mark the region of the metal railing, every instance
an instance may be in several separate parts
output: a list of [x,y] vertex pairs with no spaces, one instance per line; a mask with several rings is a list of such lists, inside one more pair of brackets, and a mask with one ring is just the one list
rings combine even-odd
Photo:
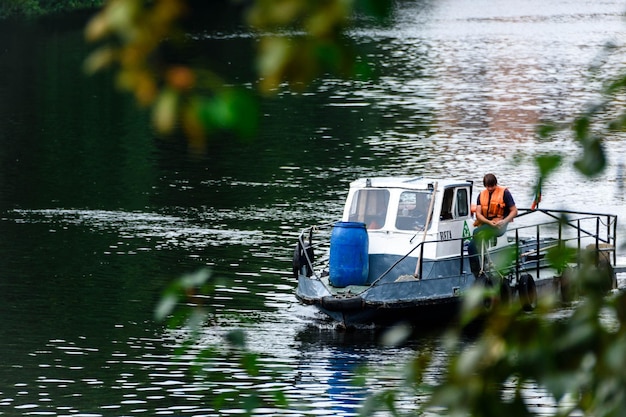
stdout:
[[[516,252],[514,263],[507,268],[519,278],[521,274],[535,270],[537,278],[541,269],[551,267],[545,256],[548,250],[561,246],[575,249],[576,256],[575,263],[580,266],[580,255],[583,249],[594,249],[598,260],[601,253],[606,253],[613,267],[616,263],[617,257],[617,215],[563,210],[529,209],[517,209],[521,213],[516,217],[516,221],[532,214],[547,216],[547,221],[513,227],[505,233],[509,242],[508,248],[514,248]],[[297,239],[301,248],[311,247],[316,253],[320,251],[325,256],[312,260],[306,250],[302,251],[314,279],[320,279],[316,272],[328,263],[328,255],[330,248],[330,233],[333,223],[304,228]],[[417,244],[396,261],[369,285],[375,285],[396,268],[405,259],[416,252],[422,260],[425,246],[459,241],[459,254],[451,257],[459,259],[459,276],[464,273],[464,262],[467,257],[465,243],[469,238],[456,238],[445,240],[426,240]],[[426,259],[418,267],[415,275],[418,279],[422,277],[424,264],[436,260]],[[322,232],[329,235],[326,240],[313,241],[314,232]],[[442,259],[450,259],[449,256]]]
[[[575,249],[576,257],[573,261],[580,268],[582,251],[592,249],[596,256],[596,264],[598,263],[600,255],[604,253],[613,267],[617,261],[617,215],[564,210],[526,209],[519,209],[520,213],[516,219],[533,214],[546,216],[548,221],[517,227],[512,230],[517,251],[516,273],[519,277],[520,271],[529,271],[535,268],[537,275],[541,268],[548,266],[544,256],[548,250],[559,247]],[[551,243],[547,239],[550,232],[557,235]],[[529,240],[532,244],[519,245],[525,240]],[[520,262],[525,258],[526,262]],[[528,266],[533,264],[534,268]]]

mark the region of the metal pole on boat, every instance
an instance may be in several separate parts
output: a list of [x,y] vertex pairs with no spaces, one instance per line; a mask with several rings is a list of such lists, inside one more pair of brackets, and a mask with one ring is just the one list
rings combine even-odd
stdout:
[[[563,226],[561,221],[559,221],[558,224],[558,245],[559,249],[561,249],[566,246],[565,245],[563,241],[563,239],[562,232],[563,234],[562,226]],[[563,273],[563,268],[559,267],[558,269],[558,273],[561,274]]]
[[539,278],[540,270],[540,263],[541,259],[540,254],[540,225],[537,225],[536,228],[536,275],[537,279]]
[[414,275],[417,279],[421,279],[421,267],[423,255],[423,247],[432,218],[432,214],[437,190],[438,186],[438,182],[434,182],[433,189],[431,195],[431,200],[429,205],[427,219],[424,228],[424,232],[420,244],[422,247],[420,251],[420,254],[418,258]]
[[519,229],[515,229],[515,235],[516,249],[515,247],[516,253],[516,282],[518,282],[520,275],[520,257],[519,236]]
[[577,222],[577,248],[578,252],[577,261],[577,267],[580,268],[581,262],[580,256],[581,248],[581,236],[580,219],[578,219]]
[[464,253],[465,239],[461,238],[460,241],[460,255],[461,253],[460,260],[460,267],[459,276],[462,276],[464,272]]
[[[616,239],[617,227],[617,217],[616,215],[613,224],[613,247],[612,245],[613,251],[613,265],[616,265],[617,261],[616,252],[617,254],[617,243]],[[607,222],[610,223],[611,221],[612,216],[607,216]],[[610,239],[606,239],[609,240],[610,243]]]
[[595,249],[595,265],[598,266],[600,257],[599,254],[599,249],[600,251],[599,244],[600,223],[600,218],[596,216],[596,228]]

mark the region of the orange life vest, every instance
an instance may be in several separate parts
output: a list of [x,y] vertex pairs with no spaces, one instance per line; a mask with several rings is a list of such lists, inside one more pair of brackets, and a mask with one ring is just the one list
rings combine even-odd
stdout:
[[[500,186],[496,186],[491,195],[487,189],[483,190],[480,195],[481,214],[488,219],[503,219],[505,211],[504,193],[507,188]],[[477,226],[481,224],[477,219],[474,225]]]

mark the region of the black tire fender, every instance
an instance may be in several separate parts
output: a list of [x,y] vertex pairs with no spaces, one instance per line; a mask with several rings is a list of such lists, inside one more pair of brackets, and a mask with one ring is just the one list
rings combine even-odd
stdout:
[[536,308],[537,304],[537,293],[536,286],[535,282],[533,278],[530,274],[522,274],[517,285],[518,293],[520,301],[522,308],[526,311],[532,311]]
[[[313,248],[310,244],[305,242],[303,247],[299,240],[295,247],[293,257],[292,268],[293,276],[297,279],[301,272],[304,266],[306,276],[309,277],[313,274],[313,270],[311,265],[314,261],[314,252]],[[310,265],[307,260],[307,256],[311,263]]]
[[561,302],[567,304],[571,303],[577,296],[578,290],[575,284],[576,284],[573,278],[574,272],[570,267],[564,269],[559,278],[560,293],[561,297]]
[[617,288],[617,278],[608,253],[600,253],[597,266],[601,276],[604,280],[602,284],[603,284],[603,290],[608,293],[612,290]]
[[502,278],[500,286],[500,302],[503,304],[507,304],[511,301],[512,295],[512,290],[510,286],[509,280],[506,278]]
[[295,247],[293,256],[292,267],[293,276],[297,279],[299,275],[301,266],[301,256],[302,248],[300,242],[298,242]]

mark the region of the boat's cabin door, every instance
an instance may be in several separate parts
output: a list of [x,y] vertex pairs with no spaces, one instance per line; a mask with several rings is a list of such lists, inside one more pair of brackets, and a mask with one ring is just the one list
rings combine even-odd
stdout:
[[457,187],[448,187],[443,190],[443,197],[438,222],[438,241],[444,241],[437,245],[437,257],[446,256],[459,255],[463,246],[460,238],[470,238],[473,227],[473,221],[471,217],[470,204],[470,200],[471,196],[469,186],[459,186]]

